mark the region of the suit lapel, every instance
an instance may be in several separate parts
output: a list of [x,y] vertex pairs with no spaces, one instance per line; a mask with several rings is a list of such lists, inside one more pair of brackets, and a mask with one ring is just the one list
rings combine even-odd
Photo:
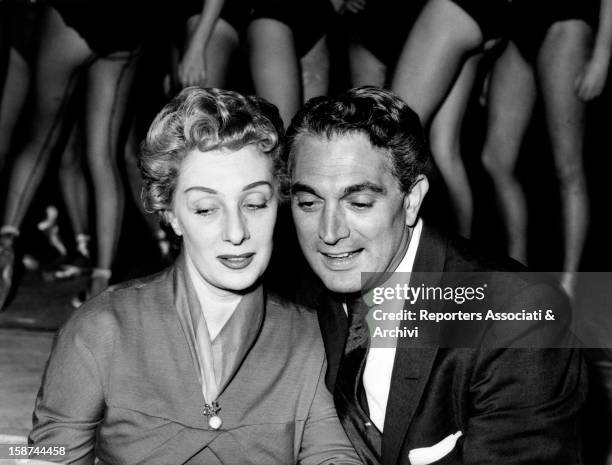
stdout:
[[342,308],[341,304],[333,299],[327,292],[322,292],[319,297],[319,302],[318,317],[326,353],[328,366],[326,376],[326,384],[329,390],[333,393],[336,382],[337,375],[343,354],[348,330],[348,319]]
[[[407,338],[399,338],[394,364],[386,412],[382,448],[382,464],[387,465],[396,465],[404,441],[430,375],[438,349],[435,344],[431,347],[417,347],[415,341]],[[424,224],[411,277],[411,284],[434,286],[438,285],[441,279],[446,255],[446,239],[435,230]],[[428,340],[435,342],[437,326],[433,325],[427,331]],[[418,301],[414,308],[418,308]]]

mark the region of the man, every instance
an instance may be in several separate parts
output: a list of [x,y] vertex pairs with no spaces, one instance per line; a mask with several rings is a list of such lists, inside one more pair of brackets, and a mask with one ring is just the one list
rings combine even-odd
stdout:
[[[354,301],[362,292],[362,272],[421,272],[420,283],[431,285],[445,281],[446,272],[490,271],[502,268],[477,256],[466,241],[447,238],[419,218],[419,211],[429,187],[427,175],[432,163],[417,115],[393,93],[373,87],[361,87],[331,99],[313,99],[296,115],[287,134],[288,169],[291,179],[291,206],[299,241],[306,260],[323,285],[317,292],[317,283],[303,285],[300,300],[317,308],[328,359],[327,385],[334,394],[337,409],[346,430],[365,463],[400,464],[580,464],[578,414],[585,396],[585,370],[579,350],[570,349],[540,349],[442,348],[436,345],[420,346],[412,338],[396,337],[391,348],[372,347],[369,335],[363,336],[364,311]],[[545,303],[566,309],[564,297],[553,286],[512,273],[496,274],[492,288],[497,303],[509,311]],[[529,333],[524,340],[518,339],[518,347],[530,346]]]

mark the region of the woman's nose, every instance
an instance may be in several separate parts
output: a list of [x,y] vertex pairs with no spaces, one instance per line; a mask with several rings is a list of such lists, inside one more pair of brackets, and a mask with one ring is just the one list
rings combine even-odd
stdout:
[[241,211],[235,210],[227,213],[222,239],[231,243],[234,245],[239,245],[250,238],[250,236],[246,219]]

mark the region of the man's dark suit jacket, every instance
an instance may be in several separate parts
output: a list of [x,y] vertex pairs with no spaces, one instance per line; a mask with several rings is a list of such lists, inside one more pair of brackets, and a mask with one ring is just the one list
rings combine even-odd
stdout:
[[[585,366],[579,349],[511,349],[408,347],[406,340],[399,338],[385,417],[381,456],[383,465],[410,464],[409,450],[433,446],[448,436],[459,431],[463,433],[450,453],[433,463],[437,465],[513,464],[566,465],[580,463],[580,428],[578,418],[585,396]],[[436,230],[424,224],[412,272],[427,272],[432,285],[444,279],[444,272],[494,271],[500,267],[474,254],[466,240],[448,238]],[[317,308],[328,360],[327,384],[331,391],[335,388],[348,328],[347,319],[343,309],[321,286],[313,282],[302,287],[297,300]],[[506,273],[499,289],[507,298],[506,312],[534,303],[566,300],[556,287],[546,283],[526,281],[521,275]],[[361,438],[343,419],[343,424],[359,452]]]

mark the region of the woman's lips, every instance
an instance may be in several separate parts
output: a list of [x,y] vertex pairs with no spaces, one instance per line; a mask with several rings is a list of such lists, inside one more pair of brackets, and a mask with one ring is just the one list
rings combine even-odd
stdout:
[[234,255],[227,254],[217,256],[217,259],[225,266],[231,269],[236,270],[243,269],[247,267],[254,259],[255,253],[244,253],[246,254]]
[[323,257],[323,261],[328,268],[333,270],[338,271],[344,270],[350,268],[358,258],[363,249],[363,248],[355,250],[346,252],[333,253],[325,252],[320,252],[322,257]]

